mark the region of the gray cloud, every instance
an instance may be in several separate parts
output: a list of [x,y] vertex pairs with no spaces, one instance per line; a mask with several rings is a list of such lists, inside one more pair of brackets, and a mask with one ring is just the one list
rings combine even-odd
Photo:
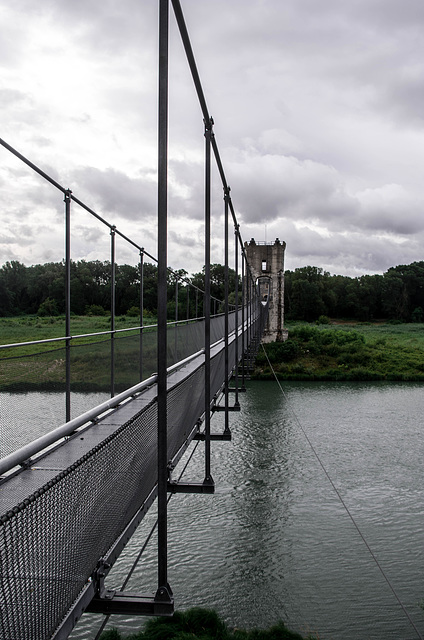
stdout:
[[[289,264],[299,267],[308,262],[342,273],[381,271],[394,264],[422,258],[424,189],[421,174],[424,161],[423,116],[424,4],[419,0],[357,0],[348,3],[337,0],[214,0],[213,12],[204,0],[181,0],[209,108],[215,120],[215,133],[244,238],[263,235],[265,227],[286,241]],[[104,217],[156,254],[157,3],[142,1],[48,0],[41,4],[26,0],[14,4],[0,0],[4,13],[3,36],[0,40],[1,112],[4,138]],[[170,256],[181,263],[172,266],[199,270],[204,262],[200,227],[204,216],[203,121],[171,11],[169,177]],[[25,261],[40,261],[50,250],[42,248],[48,237],[62,254],[63,196],[2,151],[1,167],[3,244],[0,239],[1,256],[14,255]],[[78,257],[92,256],[97,244],[108,255],[102,232],[90,230],[88,219],[73,206],[75,221],[73,246]],[[223,214],[222,189],[214,170],[212,209],[215,223]],[[27,224],[34,231],[31,247],[23,240],[13,244],[16,221]],[[215,261],[221,261],[221,238],[214,238]],[[41,228],[40,220],[48,220],[49,232]]]
[[143,217],[149,217],[156,213],[156,196],[157,188],[154,182],[147,177],[133,178],[120,171],[113,169],[100,170],[93,167],[84,167],[73,172],[73,178],[77,186],[76,195],[80,188],[86,203],[90,200],[98,203],[100,216],[102,211],[106,214],[133,220]]

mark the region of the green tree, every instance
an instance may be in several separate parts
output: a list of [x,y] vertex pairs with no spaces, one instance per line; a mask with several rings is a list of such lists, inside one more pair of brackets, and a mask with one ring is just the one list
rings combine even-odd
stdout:
[[140,288],[140,274],[138,266],[125,265],[116,265],[116,291],[115,295],[116,303],[116,313],[120,315],[126,313],[128,309],[134,306],[139,306]]
[[6,315],[6,310],[13,315],[25,312],[28,305],[27,280],[27,267],[18,261],[13,260],[4,264],[0,269],[0,281],[2,284],[2,288],[5,293],[5,299],[0,301],[0,315]]
[[310,266],[298,268],[293,272],[287,271],[285,275],[286,314],[288,318],[301,320],[312,321],[316,320],[319,316],[327,314],[327,307],[324,301],[324,294],[329,298],[329,292],[325,282],[329,277],[329,272],[324,272],[321,268]]
[[57,305],[55,299],[48,298],[42,302],[39,307],[37,313],[40,317],[47,316],[57,316],[58,312]]

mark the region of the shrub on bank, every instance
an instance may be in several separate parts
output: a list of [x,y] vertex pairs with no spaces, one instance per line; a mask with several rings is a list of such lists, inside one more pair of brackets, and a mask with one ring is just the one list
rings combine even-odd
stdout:
[[400,328],[392,325],[367,325],[343,326],[306,324],[296,325],[289,328],[289,339],[284,343],[272,343],[264,345],[268,357],[260,349],[256,362],[256,369],[252,377],[256,379],[273,379],[273,373],[268,364],[268,359],[278,378],[284,380],[302,380],[369,381],[379,380],[424,381],[424,326],[419,324],[411,325],[404,325]]
[[[193,640],[197,638],[203,640],[305,640],[302,636],[288,630],[281,621],[267,630],[261,630],[257,629],[249,630],[238,629],[230,630],[214,611],[201,608],[193,608],[183,612],[176,612],[171,618],[158,618],[149,620],[142,631],[123,638],[116,629],[112,629],[102,634],[100,640]],[[306,638],[313,639],[310,635]]]
[[[266,353],[271,363],[276,363],[292,361],[293,360],[300,355],[301,351],[297,342],[293,340],[289,339],[284,342],[274,342],[266,345]],[[257,364],[264,364],[268,361],[263,350],[259,350],[257,357]]]

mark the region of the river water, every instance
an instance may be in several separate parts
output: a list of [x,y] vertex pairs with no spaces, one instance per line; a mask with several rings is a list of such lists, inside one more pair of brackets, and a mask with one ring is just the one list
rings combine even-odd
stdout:
[[[423,479],[424,449],[423,431],[424,399],[423,387],[415,383],[378,384],[348,383],[283,383],[283,394],[276,383],[249,382],[247,393],[240,394],[241,412],[231,414],[232,443],[212,443],[212,470],[217,489],[214,496],[174,495],[169,504],[169,580],[178,610],[197,605],[215,609],[231,627],[267,627],[279,620],[301,633],[316,633],[320,640],[408,640],[424,635],[424,491]],[[108,587],[119,588],[156,518],[153,507],[109,576]],[[126,589],[148,595],[156,589],[156,557],[154,536]],[[80,640],[94,640],[103,617],[85,613],[71,637]],[[113,616],[106,628],[117,627],[123,635],[136,632],[145,619]],[[199,444],[184,479],[203,481],[203,446]],[[214,414],[212,430],[220,430],[222,414]],[[410,621],[397,598],[403,603]]]

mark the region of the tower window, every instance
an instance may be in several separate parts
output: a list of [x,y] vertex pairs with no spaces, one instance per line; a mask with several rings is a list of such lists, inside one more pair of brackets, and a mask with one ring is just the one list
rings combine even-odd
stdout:
[[262,271],[267,271],[267,264],[266,260],[262,260]]

